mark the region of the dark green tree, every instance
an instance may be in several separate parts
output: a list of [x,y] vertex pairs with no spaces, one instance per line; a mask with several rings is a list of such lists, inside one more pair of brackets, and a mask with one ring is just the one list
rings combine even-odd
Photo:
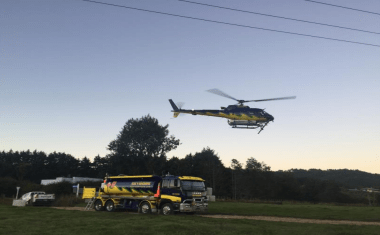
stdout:
[[100,155],[99,155],[94,158],[93,167],[94,165],[94,172],[95,170],[94,176],[97,178],[104,178],[107,173],[111,173],[112,172],[111,167],[110,157],[108,156],[104,157],[100,157]]
[[173,157],[167,161],[166,164],[165,170],[169,172],[172,175],[189,175],[189,173],[187,173],[189,169],[185,167],[185,163],[184,159],[180,159],[177,157]]
[[246,164],[244,175],[244,178],[247,186],[242,190],[243,197],[248,198],[259,198],[264,199],[273,198],[275,193],[273,189],[274,182],[273,175],[270,171],[270,167],[263,162],[259,162],[254,158],[252,157],[247,159]]
[[82,158],[84,159],[79,160],[78,171],[78,176],[87,177],[94,177],[95,175],[93,167],[93,165],[90,160],[86,157]]
[[300,192],[300,185],[297,180],[293,175],[294,174],[290,171],[279,171],[275,174],[275,178],[276,186],[275,184],[276,194],[275,199],[282,200],[300,200],[301,197]]
[[49,154],[46,160],[45,171],[46,175],[44,176],[48,178],[65,177],[71,177],[76,175],[78,170],[78,168],[79,160],[75,158],[69,154],[58,152],[54,152]]
[[138,119],[129,119],[123,127],[116,139],[110,142],[107,149],[112,152],[109,156],[111,164],[112,174],[159,174],[165,168],[166,160],[166,153],[176,148],[181,142],[173,136],[168,136],[169,134],[168,125],[163,126],[159,124],[157,119],[148,115]]
[[242,193],[245,186],[246,188],[246,184],[244,184],[243,166],[242,165],[237,159],[232,159],[231,164],[231,185],[232,191],[231,189],[232,194],[232,198],[236,200],[237,199],[242,197]]
[[190,154],[186,156],[183,160],[182,169],[183,175],[197,176],[203,178],[206,182],[206,186],[213,188],[213,193],[220,195],[226,195],[231,194],[231,184],[226,185],[226,182],[231,182],[231,172],[225,168],[218,155],[211,149],[208,147],[199,152],[195,153],[194,155]]
[[268,166],[263,162],[258,162],[255,158],[251,157],[252,158],[248,158],[246,162],[246,169],[248,170],[265,171],[270,171],[271,168]]

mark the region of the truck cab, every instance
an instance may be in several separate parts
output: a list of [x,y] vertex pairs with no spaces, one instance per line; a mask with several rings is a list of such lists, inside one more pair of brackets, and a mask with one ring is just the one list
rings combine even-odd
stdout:
[[206,190],[204,180],[198,177],[184,176],[166,176],[162,178],[161,187],[161,199],[165,200],[169,200],[172,202],[174,211],[185,212],[191,212],[189,213],[198,212],[203,212],[207,211],[208,207],[208,203],[206,195]]

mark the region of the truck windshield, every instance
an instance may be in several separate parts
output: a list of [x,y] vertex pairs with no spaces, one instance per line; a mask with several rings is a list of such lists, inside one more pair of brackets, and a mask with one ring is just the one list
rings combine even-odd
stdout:
[[183,190],[192,190],[205,191],[205,186],[204,182],[200,181],[181,181],[181,185]]

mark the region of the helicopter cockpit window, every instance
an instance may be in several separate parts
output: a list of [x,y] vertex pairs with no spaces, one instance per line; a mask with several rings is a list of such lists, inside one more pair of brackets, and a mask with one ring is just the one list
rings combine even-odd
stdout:
[[237,107],[234,105],[230,105],[225,109],[228,111],[232,110],[233,109]]

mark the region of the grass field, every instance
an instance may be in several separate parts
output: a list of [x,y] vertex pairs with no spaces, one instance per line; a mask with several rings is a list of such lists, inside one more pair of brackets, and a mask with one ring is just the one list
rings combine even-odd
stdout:
[[[380,226],[333,225],[292,223],[229,219],[216,219],[187,215],[162,216],[154,215],[142,215],[133,213],[119,212],[110,213],[60,210],[52,208],[32,207],[14,207],[7,205],[0,205],[0,234],[7,234],[102,234],[193,234],[289,234],[293,235],[298,234],[379,234]],[[274,205],[243,203],[217,202],[210,204],[210,213],[250,215],[272,215],[303,218],[336,219],[343,219],[373,221],[380,221],[380,208],[358,207],[347,207],[312,205]]]
[[283,205],[267,204],[246,203],[226,202],[214,202],[209,209],[209,213],[216,214],[252,215],[278,216],[283,217],[290,217],[314,219],[326,219],[343,220],[366,221],[380,221],[380,207],[340,206],[317,204],[294,204],[284,203]]

